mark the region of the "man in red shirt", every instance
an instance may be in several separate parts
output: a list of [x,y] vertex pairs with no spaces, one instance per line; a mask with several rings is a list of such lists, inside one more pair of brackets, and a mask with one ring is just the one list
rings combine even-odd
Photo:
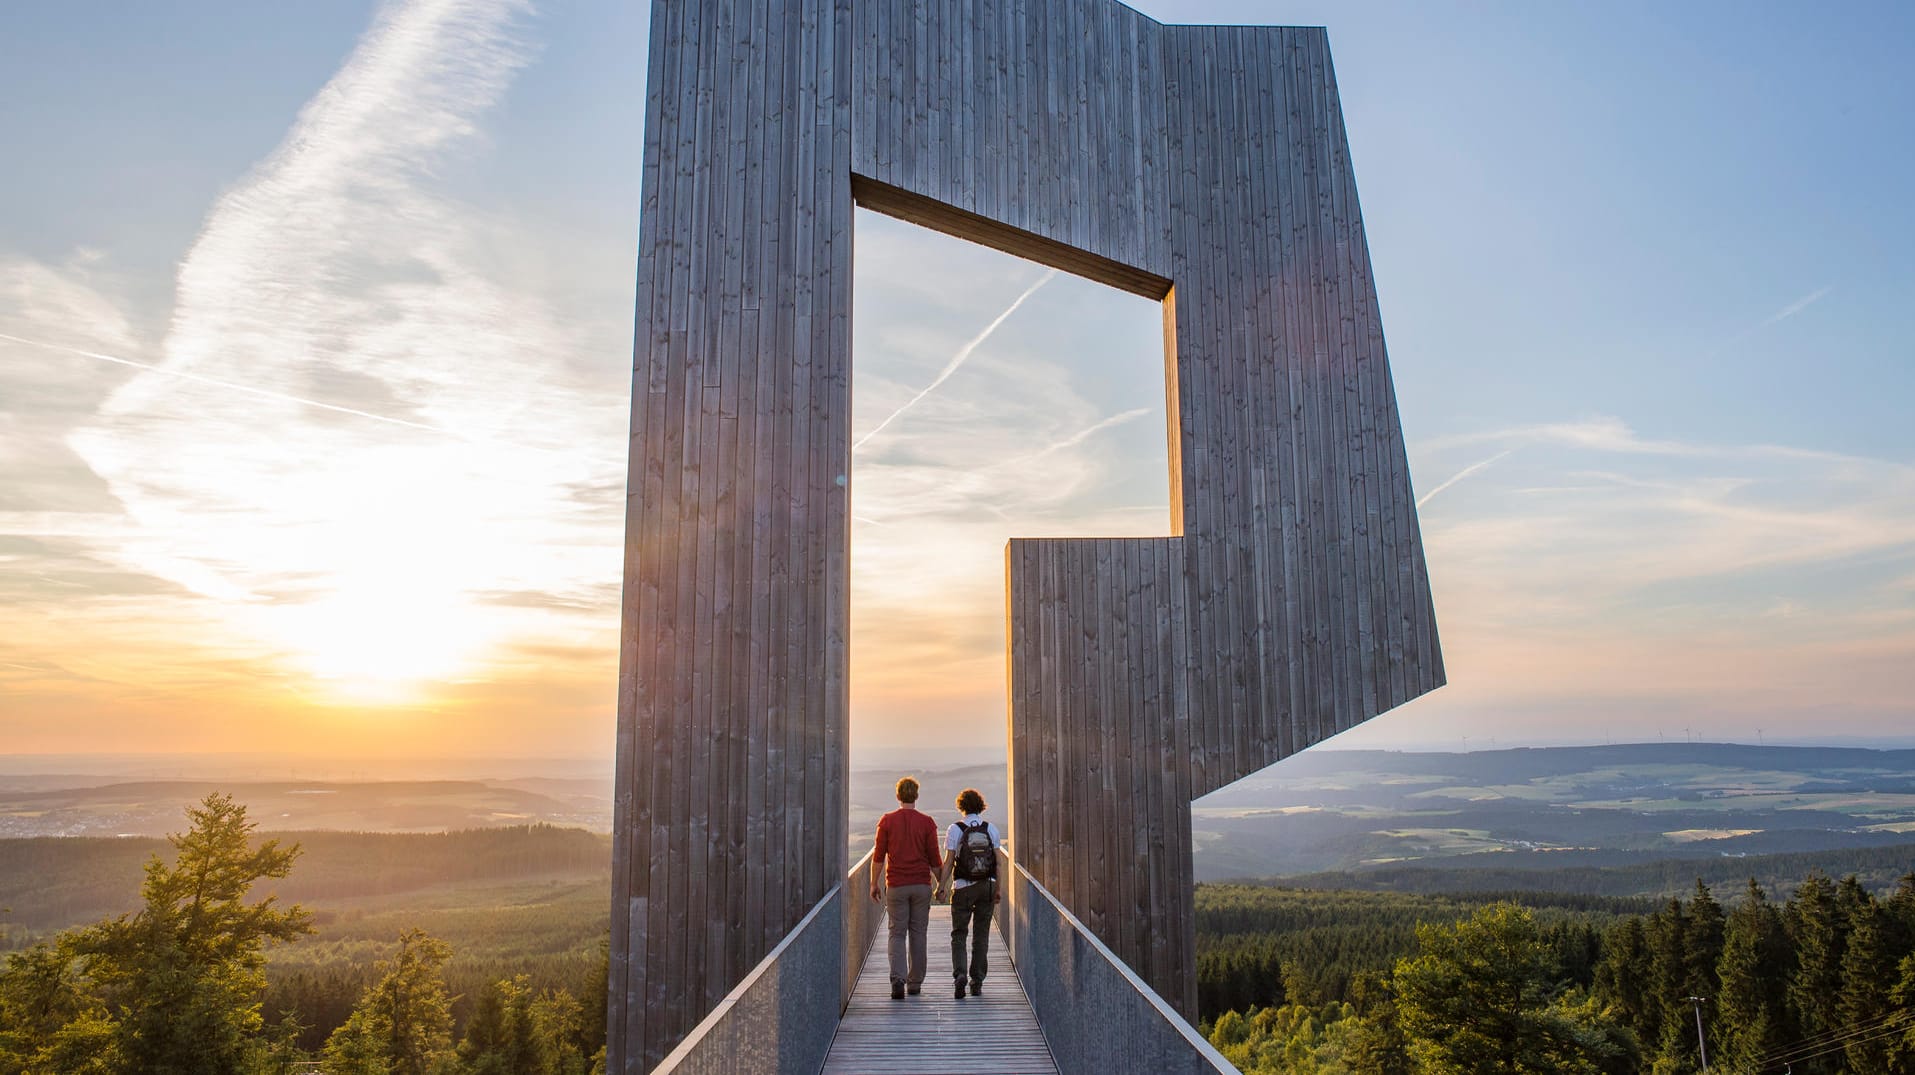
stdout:
[[[932,818],[915,807],[920,792],[917,780],[908,776],[897,781],[896,795],[900,807],[880,818],[875,839],[873,870],[882,869],[888,895],[883,895],[888,918],[890,975],[894,1001],[918,994],[926,972],[927,924],[933,893],[933,878],[941,866],[937,825]],[[874,873],[871,895],[874,901],[882,897]]]

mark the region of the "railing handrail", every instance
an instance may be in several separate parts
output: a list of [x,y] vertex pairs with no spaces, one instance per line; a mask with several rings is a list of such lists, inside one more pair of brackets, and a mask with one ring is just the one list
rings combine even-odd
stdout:
[[[845,881],[845,910],[844,961],[840,1013],[848,1008],[858,978],[869,950],[883,919],[883,911],[863,907],[867,885],[851,883],[861,875],[873,875],[872,865],[875,853],[875,847],[866,852],[848,872]],[[866,915],[875,915],[862,931],[864,936],[856,936],[852,928],[854,921]],[[882,889],[884,880],[880,871],[870,878]]]
[[[1001,862],[1010,869],[1007,914],[999,917],[1016,971],[1025,984],[1053,1055],[1069,1075],[1074,1067],[1103,1070],[1112,1041],[1086,1042],[1079,1008],[1068,991],[1079,986],[1102,992],[1112,1011],[1129,1010],[1136,1016],[1126,1023],[1144,1034],[1129,1041],[1165,1062],[1164,1070],[1234,1075],[1236,1070],[1209,1042],[1021,865],[1007,855]],[[852,910],[843,900],[864,898],[868,888],[851,882],[871,873],[873,856],[868,852],[654,1069],[654,1074],[744,1070],[733,1051],[752,1048],[759,1022],[769,1017],[779,1026],[806,1026],[817,1040],[772,1045],[772,1055],[755,1057],[757,1071],[768,1061],[779,1071],[808,1071],[828,1052],[831,1037],[818,1022],[831,1016],[814,1005],[819,996],[809,980],[819,966],[832,966],[828,953],[842,956],[849,974],[854,963],[860,966],[878,930],[879,917],[853,931]],[[1024,942],[1035,936],[1067,938],[1082,945],[1074,959],[1060,964],[1051,944],[1026,952]],[[1054,918],[1034,936],[1028,908],[1016,904],[1027,899]],[[780,967],[785,954],[801,943],[827,946],[825,950],[801,954],[792,968]],[[1054,981],[1033,981],[1025,975],[1037,972],[1030,959],[1049,964],[1059,975]],[[1141,1010],[1122,998],[1127,994],[1144,1003]],[[815,927],[828,929],[828,935],[811,936]],[[739,1026],[725,1026],[736,1012]],[[1102,967],[1084,979],[1081,971]],[[821,918],[839,916],[821,927]]]
[[[1018,881],[1046,903],[1062,924],[1082,940],[1096,957],[1118,973],[1124,982],[1188,1047],[1191,1060],[1224,1075],[1236,1075],[1237,1069],[1128,965],[1116,955],[1058,899],[1020,864],[1009,860]],[[1053,1041],[1052,1052],[1062,1068],[1069,1062],[1070,1049],[1060,1049],[1052,1034],[1053,1027],[1038,1002],[1043,990],[1034,989],[1027,979],[1025,985],[1048,1041]],[[1025,957],[1037,955],[1026,951],[1013,939],[1011,956],[1021,979],[1029,965]],[[1027,920],[1020,914],[1020,924]]]
[[770,973],[786,950],[794,944],[845,888],[844,882],[840,881],[820,899],[798,924],[732,989],[653,1071],[651,1075],[665,1075],[689,1057],[707,1035],[723,1022],[740,999],[750,992],[764,976]]
[[[820,1010],[818,1000],[829,995],[814,988],[819,969],[832,966],[830,955],[861,966],[876,927],[866,924],[860,937],[852,935],[853,918],[870,913],[845,901],[864,899],[867,887],[853,882],[871,872],[872,853],[868,853],[855,864],[653,1070],[653,1075],[743,1071],[809,1072],[821,1064],[849,995],[848,985],[840,1004]],[[792,966],[781,965],[790,949],[801,944],[825,947],[795,956]],[[752,1052],[753,1044],[769,1041],[769,1052]],[[806,1030],[786,1041],[786,1031],[800,1025]],[[825,930],[830,936],[811,936],[816,930]],[[794,1010],[791,1003],[794,995],[800,998]],[[735,1016],[739,1026],[726,1025]]]

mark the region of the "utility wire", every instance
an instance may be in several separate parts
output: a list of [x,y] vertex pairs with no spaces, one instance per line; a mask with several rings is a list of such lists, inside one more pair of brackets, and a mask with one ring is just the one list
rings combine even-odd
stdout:
[[1885,1016],[1848,1027],[1822,1033],[1784,1047],[1763,1060],[1760,1066],[1767,1068],[1790,1065],[1843,1049],[1897,1033],[1914,1013],[1904,1010],[1890,1013]]
[[1828,1030],[1782,1047],[1770,1055],[1776,1058],[1783,1058],[1789,1053],[1809,1048],[1816,1048],[1830,1041],[1851,1037],[1858,1033],[1870,1032],[1898,1019],[1907,1018],[1911,1013],[1905,1010],[1898,1010],[1865,1022]]
[[1772,1067],[1778,1062],[1785,1067],[1792,1067],[1792,1063],[1803,1062],[1825,1055],[1843,1051],[1851,1045],[1859,1045],[1885,1037],[1892,1037],[1901,1032],[1901,1028],[1891,1026],[1879,1030],[1871,1035],[1856,1040],[1832,1043],[1819,1051],[1789,1058],[1785,1061],[1774,1061],[1765,1066]]

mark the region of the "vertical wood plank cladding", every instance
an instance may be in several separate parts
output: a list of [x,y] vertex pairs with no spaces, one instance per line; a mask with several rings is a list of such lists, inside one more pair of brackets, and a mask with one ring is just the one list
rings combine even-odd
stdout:
[[[1183,744],[1162,687],[1181,678],[1173,617],[1157,597],[1182,590],[1179,538],[1153,539],[1018,539],[1008,545],[1013,661],[1024,658],[1027,674],[1013,678],[1011,737],[1015,855],[1033,873],[1043,869],[1059,887],[1052,891],[1140,974],[1181,1010],[1195,1009],[1194,920],[1187,907],[1191,890],[1189,765],[1177,763]],[[1032,660],[1032,640],[1041,639],[1042,656]],[[1031,673],[1032,666],[1050,673],[1048,680]]]
[[1112,0],[655,0],[646,109],[615,811],[610,1069],[646,1071],[844,874],[852,200],[1164,301],[1172,512],[1165,538],[1013,541],[1006,551],[1012,835],[1016,857],[1172,1003],[1195,1014],[1190,801],[1442,683],[1443,670],[1369,257],[1326,38],[1314,28],[1165,27]]
[[616,1072],[649,1070],[843,876],[846,587],[850,242],[849,0],[667,0],[654,5],[639,252],[615,817],[612,981],[608,1060]]
[[1134,149],[1161,141],[1157,107],[1164,93],[1152,67],[1139,62],[1139,43],[1155,35],[1157,24],[1113,0],[856,0],[852,33],[862,46],[852,58],[853,170],[858,175],[1127,266],[1165,277],[1166,248],[1160,222],[1168,182],[1157,156]]
[[[1167,401],[1172,413],[1173,538],[1143,542],[1074,541],[1014,542],[1008,554],[1014,807],[1022,861],[1167,998],[1194,1012],[1189,801],[1442,684],[1442,669],[1366,245],[1326,41],[1314,28],[1163,27],[1106,4],[997,0],[961,43],[944,40],[949,18],[886,22],[893,40],[926,57],[948,48],[982,48],[987,72],[1008,59],[1007,82],[988,87],[1005,126],[977,121],[978,154],[1006,162],[1003,185],[953,185],[954,170],[922,167],[947,147],[914,140],[912,158],[885,157],[879,131],[938,128],[947,110],[965,108],[971,89],[934,82],[938,92],[854,96],[854,170],[883,189],[873,207],[1007,249],[1018,249],[966,215],[1031,233],[1020,252],[1069,268],[1068,258],[1041,249],[1053,241],[1166,280]],[[856,57],[858,85],[903,85],[930,77],[886,54]],[[1130,595],[1148,592],[1164,629],[1144,642]],[[861,2],[855,20],[881,22],[894,5]],[[913,11],[976,10],[956,0],[918,0]],[[908,214],[893,208],[896,191],[923,201]],[[1112,689],[1136,681],[1149,700]],[[1111,840],[1113,825],[1144,839]],[[1059,128],[1060,109],[1078,126]]]
[[1182,163],[1169,194],[1179,437],[1176,444],[1183,522],[1186,600],[1192,608],[1193,727],[1202,728],[1193,763],[1193,792],[1203,794],[1442,683],[1431,610],[1423,577],[1399,429],[1347,146],[1324,34],[1314,28],[1162,27],[1166,60],[1167,141]]

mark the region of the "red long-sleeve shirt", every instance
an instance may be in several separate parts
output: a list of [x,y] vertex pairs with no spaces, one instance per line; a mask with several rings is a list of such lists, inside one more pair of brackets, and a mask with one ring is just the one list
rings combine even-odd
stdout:
[[938,844],[938,826],[929,815],[914,808],[901,808],[882,815],[878,823],[875,846],[875,857],[884,864],[886,887],[933,884],[933,872],[939,869],[941,860]]

